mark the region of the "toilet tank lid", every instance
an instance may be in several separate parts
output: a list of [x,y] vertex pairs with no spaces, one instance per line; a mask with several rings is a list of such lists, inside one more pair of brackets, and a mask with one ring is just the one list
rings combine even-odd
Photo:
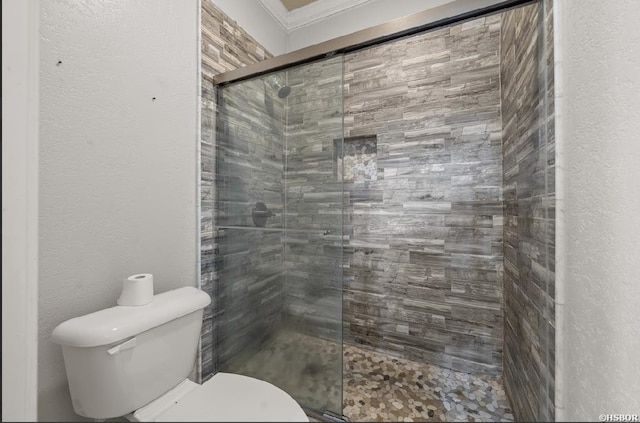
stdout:
[[136,335],[153,328],[206,307],[211,301],[208,294],[194,287],[184,287],[155,295],[152,302],[143,306],[116,306],[65,321],[55,328],[52,334],[53,343],[76,347],[93,347],[111,344]]

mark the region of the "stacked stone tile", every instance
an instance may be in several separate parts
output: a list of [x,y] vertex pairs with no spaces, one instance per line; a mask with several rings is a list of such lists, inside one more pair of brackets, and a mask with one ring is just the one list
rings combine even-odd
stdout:
[[[216,263],[224,263],[224,258],[216,253],[216,239],[214,231],[214,210],[216,195],[216,157],[214,150],[216,143],[216,94],[212,78],[215,75],[264,60],[272,56],[237,24],[209,1],[201,1],[201,70],[202,74],[200,159],[201,167],[200,189],[201,201],[201,288],[215,299],[205,311],[201,340],[199,375],[203,379],[210,377],[215,371],[218,354],[222,354],[222,361],[236,350],[243,348],[243,341],[259,330],[246,321],[250,326],[242,328],[232,341],[223,334],[221,339],[227,339],[225,348],[216,348],[216,357],[214,357],[214,323],[231,336],[232,331],[238,328],[239,321],[234,318],[243,314],[242,310],[228,295],[233,288],[233,280],[221,277],[223,273],[217,272]],[[231,244],[223,246],[223,253],[231,251],[244,251],[245,256],[257,257],[248,246],[255,245],[252,239],[245,235],[230,237],[226,234],[222,234],[225,240],[234,238]],[[268,119],[263,108],[253,110],[253,118],[258,122],[266,118],[267,123],[272,123],[273,119]],[[246,154],[245,158],[258,158],[261,154],[266,157],[283,150],[281,145],[273,151],[258,153]],[[226,267],[227,274],[237,270],[235,263]],[[265,252],[268,261],[277,262],[278,258]],[[229,301],[217,301],[218,295],[225,296]],[[213,309],[217,306],[218,314],[213,319]],[[239,284],[248,284],[246,279]],[[266,240],[262,245],[271,244]]]
[[555,351],[554,308],[555,286],[554,280],[555,236],[554,162],[555,142],[553,127],[553,98],[553,64],[551,10],[545,8],[544,27],[548,32],[544,38],[540,32],[542,2],[504,12],[501,38],[504,193],[505,208],[504,243],[504,295],[505,299],[504,380],[517,419],[523,421],[554,421],[554,357]]
[[476,373],[500,374],[502,361],[502,186],[500,92],[500,15],[495,15],[366,49],[345,56],[345,137],[374,135],[377,139],[377,178],[367,182],[345,182],[348,244],[348,261],[344,289],[345,338],[348,342],[365,345],[378,351],[458,370]]

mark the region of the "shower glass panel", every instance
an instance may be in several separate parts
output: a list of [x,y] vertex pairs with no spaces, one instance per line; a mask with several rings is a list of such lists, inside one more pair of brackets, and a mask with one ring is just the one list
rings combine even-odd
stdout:
[[217,88],[215,198],[216,271],[214,285],[214,370],[242,374],[270,382],[288,392],[308,411],[319,413],[327,411],[342,414],[342,258],[343,193],[341,164],[343,127],[342,112],[342,55]]

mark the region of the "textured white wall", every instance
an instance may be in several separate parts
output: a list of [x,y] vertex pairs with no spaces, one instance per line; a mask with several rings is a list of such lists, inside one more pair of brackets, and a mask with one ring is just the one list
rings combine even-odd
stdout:
[[230,0],[201,0],[204,1],[210,1],[217,6],[225,13],[234,20],[250,35],[275,56],[283,54],[287,52],[287,47],[288,35],[286,29],[278,22],[255,0],[250,2],[246,1]]
[[48,0],[41,2],[41,115],[39,319],[39,419],[49,421],[77,419],[71,406],[60,347],[50,342],[50,334],[55,326],[67,319],[114,305],[121,289],[121,278],[134,273],[154,273],[156,293],[183,286],[196,286],[196,207],[198,64],[199,0],[140,0],[125,2],[114,0],[79,2],[72,0]]
[[569,421],[596,421],[601,413],[640,413],[640,79],[640,10],[637,0],[606,2],[594,0],[557,0],[555,12],[558,164],[557,194],[558,198],[557,246],[559,339],[558,344],[558,418]]
[[38,0],[3,0],[2,5],[2,274],[2,421],[35,421],[37,417],[37,280],[38,258],[37,254],[38,238],[38,133],[39,5]]

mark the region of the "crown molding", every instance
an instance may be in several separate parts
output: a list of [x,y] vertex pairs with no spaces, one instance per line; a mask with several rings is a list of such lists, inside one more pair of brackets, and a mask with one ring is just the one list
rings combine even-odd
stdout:
[[289,13],[284,6],[279,0],[258,0],[258,2],[276,21],[287,32],[289,32],[288,23],[288,15]]
[[371,2],[376,0],[318,0],[308,5],[294,10],[289,13],[279,0],[258,0],[259,3],[288,33],[292,31],[344,12]]
[[342,13],[354,8],[359,7],[375,0],[319,0],[310,4],[292,11],[288,15],[288,23],[287,27],[288,31],[292,31],[330,17],[337,14]]

